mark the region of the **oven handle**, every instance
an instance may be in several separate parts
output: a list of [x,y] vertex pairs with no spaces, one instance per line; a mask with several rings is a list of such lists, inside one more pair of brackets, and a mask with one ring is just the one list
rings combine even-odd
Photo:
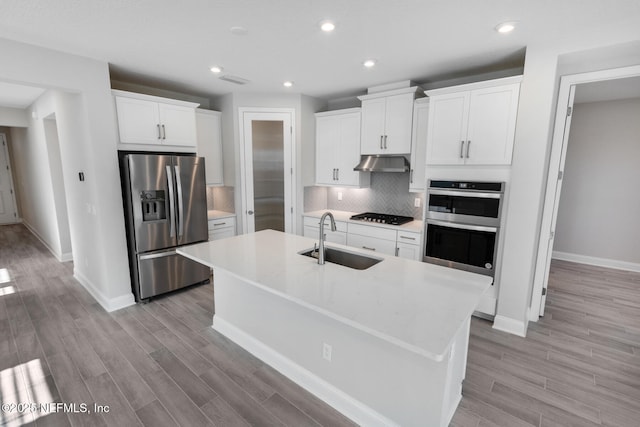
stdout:
[[460,229],[475,231],[493,232],[497,233],[498,227],[493,227],[477,225],[456,223],[444,221],[434,220],[428,219],[427,224],[437,225],[439,226]]
[[467,191],[445,190],[433,189],[429,189],[429,194],[450,196],[465,197],[484,198],[495,199],[499,199],[502,197],[502,193],[495,193],[479,192]]

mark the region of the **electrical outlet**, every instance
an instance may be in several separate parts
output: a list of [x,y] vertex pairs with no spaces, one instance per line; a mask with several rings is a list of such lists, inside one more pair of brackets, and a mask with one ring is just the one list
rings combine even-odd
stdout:
[[330,362],[332,358],[332,346],[326,343],[323,343],[322,356],[324,359]]
[[342,192],[338,192],[337,195],[338,201],[341,201],[343,198],[343,194]]
[[417,196],[414,200],[414,206],[416,207],[420,207],[421,203],[421,199],[418,197]]

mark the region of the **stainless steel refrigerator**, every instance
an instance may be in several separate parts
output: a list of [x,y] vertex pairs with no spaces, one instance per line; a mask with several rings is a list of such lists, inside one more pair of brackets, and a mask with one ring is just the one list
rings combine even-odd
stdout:
[[130,267],[133,291],[138,302],[180,288],[208,280],[210,276],[210,268],[175,253],[177,247],[208,240],[207,211],[204,158],[186,155],[136,154],[120,152],[120,162]]

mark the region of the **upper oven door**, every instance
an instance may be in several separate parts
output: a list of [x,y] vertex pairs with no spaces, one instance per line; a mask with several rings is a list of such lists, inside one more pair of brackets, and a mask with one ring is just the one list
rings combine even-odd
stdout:
[[491,226],[495,227],[499,226],[500,208],[500,204],[502,193],[468,191],[454,190],[429,189],[428,199],[427,218],[445,221]]

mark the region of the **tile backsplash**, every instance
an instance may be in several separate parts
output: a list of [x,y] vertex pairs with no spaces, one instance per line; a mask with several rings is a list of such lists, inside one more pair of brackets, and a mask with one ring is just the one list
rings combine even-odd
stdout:
[[231,213],[235,212],[234,191],[234,187],[229,187],[225,186],[221,187],[215,186],[207,186],[207,210],[218,210]]
[[[410,216],[417,220],[422,219],[422,215],[425,197],[425,193],[412,193],[408,192],[409,184],[409,173],[372,173],[370,188],[359,189],[332,187],[306,187],[304,193],[304,211],[311,211],[329,209],[357,212],[375,212]],[[416,197],[420,199],[420,207],[414,207]],[[342,200],[338,200],[339,193],[342,193]]]

